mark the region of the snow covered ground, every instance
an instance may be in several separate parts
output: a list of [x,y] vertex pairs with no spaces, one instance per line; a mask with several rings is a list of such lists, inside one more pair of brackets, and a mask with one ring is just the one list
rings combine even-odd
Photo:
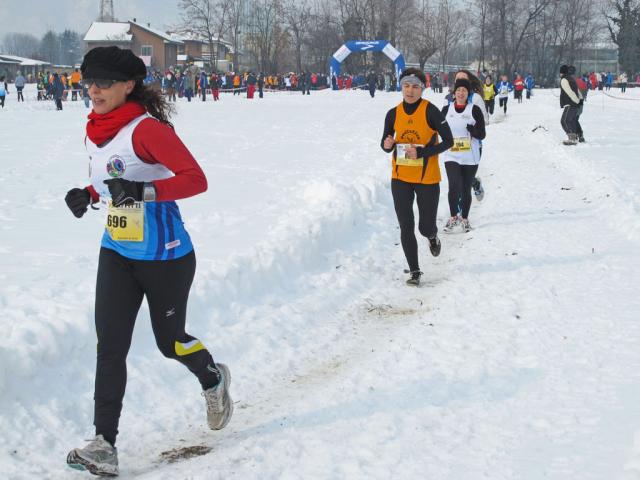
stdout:
[[[372,101],[366,92],[319,92],[308,96],[270,93],[261,101],[223,95],[221,103],[180,102],[175,122],[177,132],[199,160],[210,182],[207,193],[179,202],[199,260],[190,302],[188,332],[202,339],[217,359],[230,365],[235,414],[226,430],[208,431],[198,383],[180,364],[164,359],[155,346],[146,309],[140,314],[129,359],[129,380],[118,441],[121,478],[152,479],[428,479],[439,480],[640,479],[640,299],[640,197],[639,135],[640,89],[630,89],[623,100],[596,93],[589,96],[582,121],[588,143],[564,148],[557,91],[538,91],[520,106],[509,100],[509,115],[489,125],[480,172],[487,193],[484,202],[471,206],[472,233],[442,236],[442,255],[433,260],[424,241],[419,242],[424,284],[418,289],[405,286],[404,263],[389,186],[389,160],[379,146],[385,112],[401,100],[398,93],[380,94]],[[81,103],[66,102],[61,113],[50,103],[37,103],[31,90],[20,106],[11,95],[0,119],[0,477],[10,479],[78,479],[90,476],[65,467],[66,452],[92,436],[92,405],[95,341],[92,310],[103,213],[91,211],[78,221],[67,210],[63,199],[67,189],[87,184],[87,161],[82,142],[86,111]],[[196,445],[210,448],[209,454],[170,463],[165,452],[177,457]],[[448,213],[444,174],[438,222],[442,226]],[[440,107],[443,96],[427,94]]]

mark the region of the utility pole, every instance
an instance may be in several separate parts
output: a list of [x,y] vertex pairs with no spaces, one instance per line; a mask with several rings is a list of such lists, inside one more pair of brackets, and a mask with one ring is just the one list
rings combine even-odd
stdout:
[[100,0],[100,15],[97,21],[104,22],[114,22],[115,18],[114,15],[113,4],[113,0]]

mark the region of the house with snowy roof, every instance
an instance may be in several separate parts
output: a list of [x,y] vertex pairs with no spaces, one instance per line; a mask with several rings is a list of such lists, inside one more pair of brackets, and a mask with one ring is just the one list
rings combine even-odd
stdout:
[[141,24],[135,18],[130,22],[93,22],[84,37],[87,51],[98,46],[116,46],[131,49],[136,55],[140,56],[148,67],[163,71],[177,64],[178,46],[183,43],[180,39],[173,37],[165,32],[154,28],[149,24]]
[[220,38],[213,38],[211,44],[204,36],[191,32],[186,32],[182,33],[170,33],[171,37],[176,39],[181,42],[178,46],[178,55],[177,60],[179,65],[194,63],[202,68],[205,64],[216,65],[217,71],[224,72],[232,70],[232,56],[234,51],[231,43]]
[[43,71],[51,64],[43,61],[11,55],[0,54],[0,76],[4,76],[8,81],[12,81],[16,76],[18,71],[22,73],[25,77],[29,78],[29,76],[34,77],[38,72]]

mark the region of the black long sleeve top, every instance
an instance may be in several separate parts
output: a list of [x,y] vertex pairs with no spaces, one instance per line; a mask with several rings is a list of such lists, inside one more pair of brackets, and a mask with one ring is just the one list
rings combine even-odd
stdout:
[[[417,147],[417,158],[428,158],[432,156],[440,154],[453,146],[453,137],[447,121],[438,108],[430,102],[426,110],[426,119],[429,126],[438,133],[442,141],[437,144],[430,144],[424,147]],[[389,110],[385,118],[385,122],[384,129],[381,141],[381,147],[385,152],[390,153],[394,150],[395,146],[390,149],[384,149],[384,140],[389,135],[394,136],[395,132],[394,128],[396,117],[396,107]],[[408,115],[414,114],[422,100],[411,104],[403,101],[403,108]]]
[[[483,140],[486,136],[486,132],[485,125],[484,116],[480,108],[475,104],[472,109],[472,115],[476,123],[472,126],[468,125],[466,129],[470,132],[471,136],[479,140]],[[456,112],[461,113],[466,109],[466,105],[460,106],[453,104],[455,108]],[[450,105],[445,105],[442,110],[442,113],[445,119]]]

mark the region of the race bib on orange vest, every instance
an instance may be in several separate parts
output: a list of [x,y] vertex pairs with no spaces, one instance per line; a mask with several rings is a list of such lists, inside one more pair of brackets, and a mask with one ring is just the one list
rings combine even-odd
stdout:
[[405,144],[399,143],[396,146],[396,165],[409,166],[423,166],[424,162],[424,158],[411,159],[406,157],[406,149],[410,147],[416,147],[420,145]]

